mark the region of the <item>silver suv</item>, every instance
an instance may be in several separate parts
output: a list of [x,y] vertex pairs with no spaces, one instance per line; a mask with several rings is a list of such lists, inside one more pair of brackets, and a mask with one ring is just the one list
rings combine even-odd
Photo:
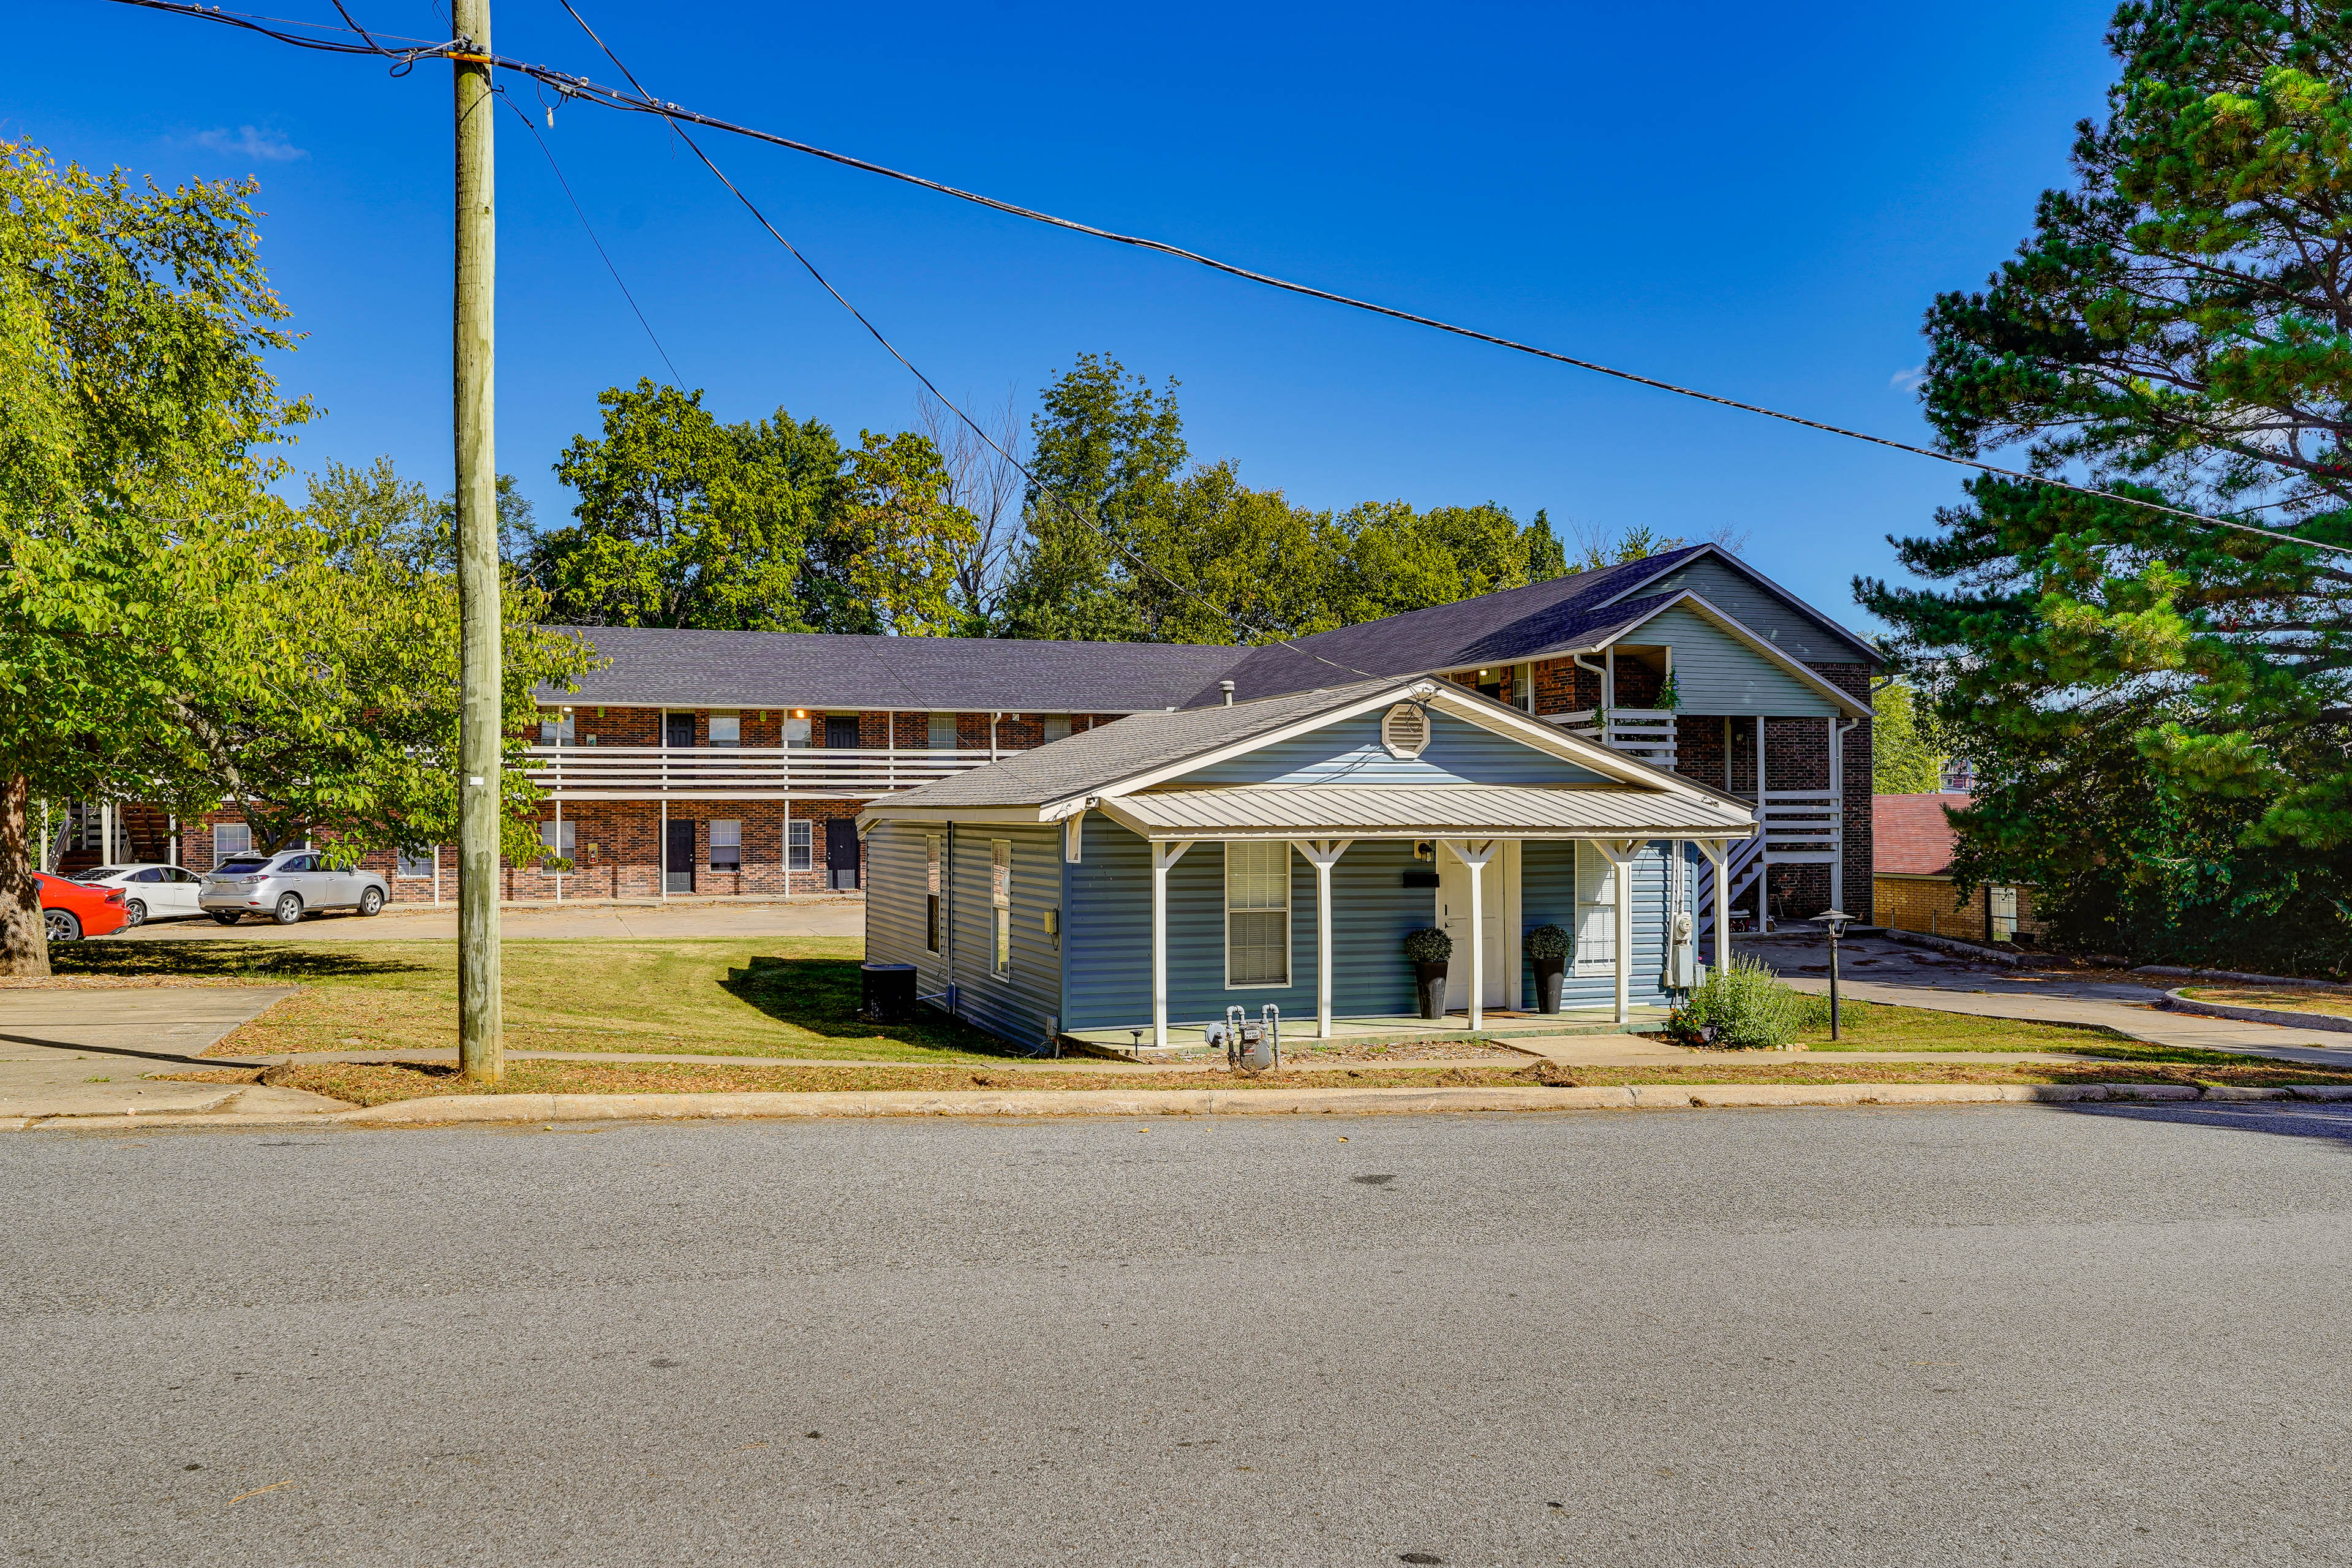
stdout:
[[245,855],[224,862],[205,878],[198,898],[199,908],[223,925],[234,924],[246,913],[267,913],[279,924],[297,924],[308,910],[346,907],[370,917],[379,912],[389,895],[388,882],[379,874],[355,867],[337,868],[320,852],[301,849],[266,856]]

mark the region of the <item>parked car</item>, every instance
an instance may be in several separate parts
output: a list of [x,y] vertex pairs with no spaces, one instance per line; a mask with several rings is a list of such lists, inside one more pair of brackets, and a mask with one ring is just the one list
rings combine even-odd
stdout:
[[198,894],[200,908],[221,924],[233,924],[247,913],[267,913],[279,924],[295,924],[310,910],[347,907],[370,917],[379,912],[389,895],[389,885],[382,875],[355,867],[336,867],[323,852],[298,850],[268,855],[244,855],[226,860],[205,878]]
[[71,879],[38,872],[34,875],[38,887],[47,940],[54,943],[110,934],[126,926],[125,894],[119,889],[87,886]]
[[124,897],[125,926],[134,928],[151,920],[190,918],[205,913],[197,901],[203,878],[184,868],[159,863],[128,863],[94,868],[76,874],[71,879],[87,886],[121,888]]

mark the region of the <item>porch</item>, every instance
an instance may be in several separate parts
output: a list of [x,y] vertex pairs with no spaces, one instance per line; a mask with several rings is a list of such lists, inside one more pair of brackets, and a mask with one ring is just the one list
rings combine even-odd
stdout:
[[[1332,1017],[1328,1034],[1318,1034],[1318,1019],[1312,1015],[1280,1019],[1285,1047],[1297,1049],[1321,1045],[1378,1046],[1454,1040],[1467,1045],[1486,1041],[1652,1032],[1664,1026],[1669,1009],[1635,1004],[1625,1022],[1618,1023],[1611,1007],[1580,1007],[1549,1015],[1516,1009],[1483,1009],[1481,1022],[1474,1025],[1466,1009],[1457,1009],[1434,1021],[1412,1014]],[[1146,1059],[1161,1056],[1179,1058],[1210,1052],[1207,1031],[1223,1020],[1170,1023],[1164,1047],[1153,1044],[1154,1027],[1148,1019],[1131,1026],[1068,1030],[1061,1036],[1065,1047]]]

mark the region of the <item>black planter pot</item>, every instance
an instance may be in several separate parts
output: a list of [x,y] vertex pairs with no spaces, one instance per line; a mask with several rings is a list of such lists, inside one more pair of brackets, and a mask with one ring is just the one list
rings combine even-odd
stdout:
[[1561,1011],[1565,961],[1564,957],[1531,958],[1537,986],[1538,1012],[1554,1016]]
[[1433,1020],[1444,1016],[1445,983],[1449,966],[1447,962],[1416,962],[1414,965],[1417,993],[1422,1018]]

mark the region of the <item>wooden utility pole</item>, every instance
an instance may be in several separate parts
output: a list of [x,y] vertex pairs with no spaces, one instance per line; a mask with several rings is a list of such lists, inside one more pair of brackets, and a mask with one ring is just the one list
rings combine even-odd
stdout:
[[488,0],[453,0],[454,30],[469,52],[453,60],[456,125],[455,182],[454,401],[457,577],[461,612],[458,969],[460,1068],[464,1079],[494,1082],[502,1077],[502,1017],[498,888],[501,809],[502,674],[501,592],[494,442],[495,107],[487,57],[491,47]]

